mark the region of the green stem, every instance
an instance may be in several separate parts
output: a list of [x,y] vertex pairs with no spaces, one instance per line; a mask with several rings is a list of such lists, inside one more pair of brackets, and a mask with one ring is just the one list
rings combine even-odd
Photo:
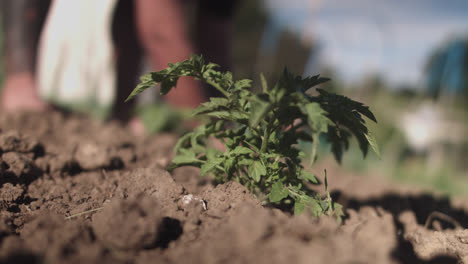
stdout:
[[302,195],[298,193],[293,190],[292,188],[286,187],[288,189],[290,197],[291,195],[292,197],[292,198],[296,199],[296,198],[301,196]]
[[251,131],[253,135],[258,137],[260,134],[260,132],[259,131],[255,129],[251,129]]
[[241,169],[241,171],[245,177],[249,177],[248,174],[248,172],[245,167]]
[[311,146],[311,150],[310,165],[313,165],[315,161],[317,153],[318,143],[319,138],[318,134],[315,133],[313,136],[313,140]]
[[260,151],[261,153],[265,153],[267,149],[267,147],[269,136],[269,131],[270,133],[268,126],[266,126],[264,130],[264,133],[262,141],[261,149]]

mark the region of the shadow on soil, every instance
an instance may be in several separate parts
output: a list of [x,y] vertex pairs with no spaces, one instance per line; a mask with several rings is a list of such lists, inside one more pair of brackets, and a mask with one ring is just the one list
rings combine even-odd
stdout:
[[0,260],[0,264],[39,264],[44,263],[44,260],[40,257],[32,253],[26,252],[21,252],[12,255],[3,261]]
[[160,234],[157,241],[156,242],[155,247],[166,249],[171,241],[177,240],[182,234],[183,232],[182,225],[180,221],[176,219],[167,217],[164,217],[159,227],[159,234]]
[[438,212],[449,217],[451,221],[440,221],[440,226],[442,229],[453,228],[458,225],[465,229],[468,228],[468,213],[461,209],[452,207],[449,198],[437,198],[429,194],[411,195],[387,194],[382,196],[369,199],[358,200],[351,197],[345,197],[340,191],[332,194],[333,198],[337,201],[346,201],[341,203],[346,205],[346,208],[358,210],[362,207],[368,206],[375,207],[380,207],[389,212],[393,215],[393,220],[396,227],[396,234],[398,245],[393,252],[393,257],[402,263],[454,263],[458,263],[456,258],[451,256],[438,256],[428,261],[420,259],[415,253],[414,249],[411,243],[403,238],[405,231],[403,223],[399,221],[400,214],[405,211],[410,211],[415,214],[418,224],[424,226],[434,212]]

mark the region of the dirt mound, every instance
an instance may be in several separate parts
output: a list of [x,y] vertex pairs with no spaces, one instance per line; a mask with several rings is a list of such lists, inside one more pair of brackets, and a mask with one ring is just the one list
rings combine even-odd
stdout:
[[128,199],[119,199],[112,202],[93,217],[93,221],[91,225],[98,240],[108,247],[123,250],[137,250],[157,248],[160,247],[167,248],[169,242],[178,238],[182,232],[182,227],[179,220],[173,218],[165,217],[164,208],[159,204],[157,199],[156,199],[141,192],[141,195]]
[[181,168],[170,174],[164,170],[171,158],[176,137],[168,134],[135,139],[122,127],[115,123],[102,124],[79,116],[67,116],[58,113],[36,114],[30,113],[8,114],[0,113],[0,263],[281,263],[468,263],[468,213],[466,200],[452,201],[446,198],[406,189],[373,179],[347,175],[338,170],[329,169],[332,196],[346,207],[346,216],[342,225],[325,216],[319,219],[305,215],[293,216],[277,209],[264,207],[246,188],[234,182],[213,186],[208,179],[200,178],[198,170],[193,168]]

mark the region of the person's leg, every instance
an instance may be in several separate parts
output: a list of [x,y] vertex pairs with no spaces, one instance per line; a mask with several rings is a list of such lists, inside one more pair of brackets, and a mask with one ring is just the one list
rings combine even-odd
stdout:
[[3,0],[1,9],[3,21],[5,70],[6,76],[3,86],[2,94],[0,104],[0,108],[7,111],[32,110],[46,110],[47,104],[39,98],[35,78],[35,68],[37,53],[37,49],[40,35],[50,3],[50,0]]
[[[238,0],[226,0],[222,1],[216,0],[198,0],[198,6],[196,30],[197,51],[205,57],[206,61],[213,62],[220,65],[222,71],[230,70],[231,66],[231,54],[232,32],[232,20],[235,9],[237,5]],[[217,90],[213,89],[209,89],[209,96],[219,96]]]
[[234,12],[238,2],[237,0],[227,0],[223,1],[213,0],[199,0],[198,4],[197,21],[196,28],[197,50],[206,57],[207,60],[214,62],[220,65],[222,69],[228,69],[231,65],[231,60],[230,56],[231,52],[232,34],[232,23]]
[[[142,45],[145,51],[148,55],[155,70],[160,70],[166,68],[168,63],[172,63],[188,59],[193,50],[187,35],[186,24],[183,7],[180,0],[135,0],[137,28]],[[196,107],[202,102],[206,101],[206,96],[200,84],[191,78],[181,78],[178,83],[177,88],[168,93],[164,98],[168,102],[176,107],[187,108],[192,108]]]
[[134,6],[132,1],[126,0],[119,0],[114,13],[114,17],[112,25],[112,36],[115,47],[117,68],[116,77],[117,77],[116,84],[117,88],[115,101],[111,117],[112,119],[116,119],[125,123],[130,121],[133,108],[135,104],[135,100],[125,102],[125,100],[134,88],[136,84],[137,76],[140,72],[142,52],[141,46],[139,44],[136,30],[134,12]]

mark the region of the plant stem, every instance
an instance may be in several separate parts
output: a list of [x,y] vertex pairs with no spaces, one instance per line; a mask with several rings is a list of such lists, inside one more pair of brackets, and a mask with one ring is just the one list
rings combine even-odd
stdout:
[[313,140],[311,146],[311,152],[310,161],[310,165],[313,165],[315,161],[317,153],[318,144],[319,138],[318,134],[314,134],[313,136]]
[[301,196],[299,193],[295,192],[292,188],[286,187],[288,190],[290,195],[293,196],[294,199]]
[[263,136],[262,143],[260,151],[261,153],[265,153],[267,149],[268,142],[269,136],[269,129],[267,125],[264,130],[264,134]]

